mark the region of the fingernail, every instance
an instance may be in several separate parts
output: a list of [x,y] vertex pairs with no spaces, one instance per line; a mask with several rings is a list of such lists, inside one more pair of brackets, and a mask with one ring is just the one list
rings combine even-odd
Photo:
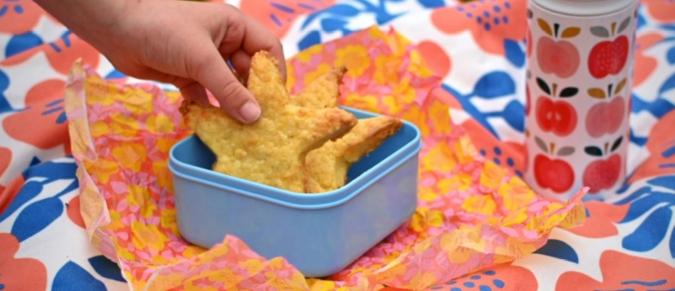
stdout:
[[253,122],[257,120],[260,116],[261,114],[261,110],[259,106],[255,103],[251,101],[247,101],[245,104],[240,107],[239,111],[240,115],[245,122]]

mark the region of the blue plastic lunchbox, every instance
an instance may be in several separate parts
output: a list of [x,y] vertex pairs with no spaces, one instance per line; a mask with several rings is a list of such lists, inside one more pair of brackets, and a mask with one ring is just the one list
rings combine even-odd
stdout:
[[[412,214],[416,207],[417,199],[418,155],[421,145],[419,129],[406,121],[397,133],[389,138],[379,147],[350,167],[347,185],[334,191],[315,194],[296,193],[223,174],[210,170],[215,156],[196,136],[190,136],[174,145],[170,153],[169,167],[173,176],[179,231],[187,241],[207,248],[221,242],[226,235],[233,235],[242,239],[255,251],[266,258],[282,256],[308,277],[323,277],[340,271],[404,223]],[[374,114],[349,108],[345,108],[359,118],[371,118]]]

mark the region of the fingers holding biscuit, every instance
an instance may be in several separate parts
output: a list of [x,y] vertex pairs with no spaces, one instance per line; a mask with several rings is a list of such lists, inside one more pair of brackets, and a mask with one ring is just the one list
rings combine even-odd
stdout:
[[282,78],[278,61],[267,51],[261,51],[252,56],[248,78],[248,82],[247,86],[259,102],[265,111],[272,110],[270,111],[278,110],[287,105],[289,99],[285,84]]

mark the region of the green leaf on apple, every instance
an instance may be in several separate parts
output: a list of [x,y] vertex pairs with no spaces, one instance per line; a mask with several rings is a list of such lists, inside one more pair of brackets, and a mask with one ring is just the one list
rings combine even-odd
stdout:
[[552,36],[553,36],[552,28],[550,26],[544,19],[538,17],[537,22],[539,26],[547,35]]
[[605,27],[601,26],[592,26],[590,30],[593,35],[599,37],[609,37],[610,33],[609,32]]
[[579,91],[578,88],[574,87],[565,87],[560,93],[559,97],[563,98],[567,98],[575,96],[578,92]]
[[562,147],[558,150],[557,155],[563,157],[572,155],[575,151],[575,148],[570,146],[564,146],[566,147]]
[[536,136],[535,137],[535,141],[538,147],[544,152],[548,153],[548,151],[547,147],[545,143],[540,137]]
[[616,33],[620,33],[624,31],[628,26],[630,22],[631,17],[630,16],[628,17],[622,21],[623,22],[619,25],[618,32]]
[[590,96],[597,99],[603,99],[607,97],[604,91],[605,90],[603,90],[599,88],[589,88],[587,92],[589,96]]
[[580,28],[575,26],[576,27],[571,27],[564,29],[561,35],[562,38],[571,38],[577,36],[580,32]]
[[544,80],[540,78],[537,78],[537,83],[540,89],[549,95],[551,95],[551,90],[550,88]]
[[602,156],[602,149],[596,146],[588,146],[584,148],[584,151],[588,154],[592,156]]
[[620,146],[623,140],[623,136],[620,136],[613,144],[611,148],[611,152],[613,152],[617,150]]
[[624,87],[625,87],[626,83],[626,78],[623,78],[618,84],[614,91],[614,95],[615,95],[619,94]]

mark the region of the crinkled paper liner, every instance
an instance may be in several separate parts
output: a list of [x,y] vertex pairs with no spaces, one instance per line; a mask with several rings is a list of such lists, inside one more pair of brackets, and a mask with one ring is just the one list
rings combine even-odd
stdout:
[[423,133],[423,148],[420,154],[419,205],[411,219],[346,269],[328,278],[307,279],[283,258],[265,259],[249,249],[243,241],[231,236],[225,237],[223,242],[207,250],[190,244],[181,238],[177,228],[172,183],[167,163],[169,148],[188,133],[178,109],[182,98],[176,92],[166,92],[151,84],[130,85],[102,79],[78,63],[73,69],[66,93],[66,108],[73,153],[78,165],[77,175],[80,183],[81,211],[91,242],[108,257],[118,263],[130,287],[136,290],[195,289],[312,290],[350,289],[371,290],[388,286],[400,288],[421,289],[478,270],[526,256],[542,246],[553,227],[570,227],[580,223],[584,217],[579,194],[571,202],[563,203],[540,198],[519,178],[510,171],[482,158],[461,129],[453,125],[449,116],[449,100],[433,93],[440,81],[424,64],[423,58],[413,44],[395,32],[371,28],[338,40],[306,49],[288,61],[289,89],[294,92],[335,65],[343,65],[348,69],[341,88],[340,104],[403,118],[415,123]]

